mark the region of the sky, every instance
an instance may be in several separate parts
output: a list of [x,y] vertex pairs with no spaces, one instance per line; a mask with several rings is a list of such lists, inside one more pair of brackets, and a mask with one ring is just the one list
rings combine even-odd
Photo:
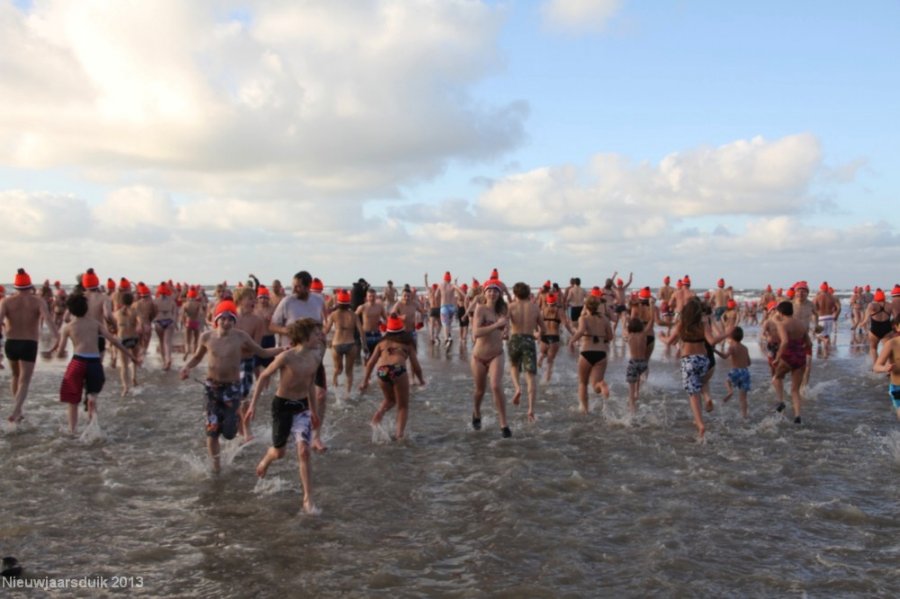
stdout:
[[252,272],[265,282],[306,269],[332,287],[363,278],[376,285],[437,280],[448,270],[461,282],[485,278],[496,267],[505,281],[601,284],[609,275],[634,273],[634,285],[659,285],[664,275],[690,275],[695,287],[712,287],[720,276],[736,288],[789,285],[799,279],[846,288],[860,283],[889,288],[900,280],[900,118],[900,1],[563,0],[487,2],[468,0],[191,0],[0,0],[0,213],[6,222],[0,252],[0,279],[9,281],[20,266],[35,278],[68,281],[90,266],[103,278],[202,283],[237,282]]

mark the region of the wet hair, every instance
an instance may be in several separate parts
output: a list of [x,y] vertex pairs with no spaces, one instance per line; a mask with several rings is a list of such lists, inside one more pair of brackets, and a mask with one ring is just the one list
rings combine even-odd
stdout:
[[310,287],[312,283],[312,277],[308,271],[303,270],[298,272],[294,275],[293,279],[297,280],[305,287]]
[[682,339],[701,339],[705,336],[705,332],[703,322],[703,306],[700,300],[695,295],[687,301],[681,311],[682,335]]
[[531,294],[531,289],[526,283],[522,282],[517,282],[513,287],[513,295],[517,298],[523,300],[528,300]]
[[594,296],[588,296],[584,301],[584,309],[589,313],[596,316],[600,303],[600,301]]
[[789,301],[783,301],[777,305],[776,310],[780,313],[786,316],[793,316],[793,304]]
[[88,311],[88,299],[82,294],[74,294],[67,297],[66,306],[71,314],[77,317],[82,317],[86,315]]
[[738,326],[734,328],[730,338],[737,342],[741,342],[744,336],[744,332],[741,327]]
[[627,330],[630,333],[640,333],[644,329],[644,324],[639,318],[635,317],[630,319],[628,323]]
[[303,318],[295,321],[287,326],[287,333],[292,345],[298,345],[303,343],[309,339],[313,331],[322,326],[319,322],[311,318]]
[[134,295],[130,292],[124,292],[120,297],[121,302],[125,306],[132,306],[134,299]]

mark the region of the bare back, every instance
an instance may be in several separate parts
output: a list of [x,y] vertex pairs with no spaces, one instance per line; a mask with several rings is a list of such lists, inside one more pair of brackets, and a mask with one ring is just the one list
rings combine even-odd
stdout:
[[40,334],[40,324],[42,316],[49,321],[49,314],[46,303],[40,297],[30,292],[19,292],[4,299],[0,305],[0,314],[5,321],[7,338],[15,340],[25,340],[38,341]]

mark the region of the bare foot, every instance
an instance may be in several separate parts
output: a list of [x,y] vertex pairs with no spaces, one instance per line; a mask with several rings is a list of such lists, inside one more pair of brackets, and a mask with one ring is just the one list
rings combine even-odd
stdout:
[[527,415],[529,422],[535,422],[535,416],[533,411],[529,411]]
[[723,404],[728,402],[732,397],[733,396],[733,392],[729,392],[723,397],[722,402]]
[[318,453],[323,453],[327,451],[327,448],[322,442],[320,438],[314,438],[311,444],[311,448]]
[[269,464],[264,457],[259,463],[256,468],[256,475],[260,478],[265,478]]
[[705,408],[706,412],[712,412],[714,409],[714,405],[712,400],[710,399],[706,399],[705,404]]
[[512,398],[512,404],[515,405],[519,405],[522,393],[521,389],[518,389],[515,393]]
[[315,505],[310,498],[305,498],[303,502],[303,512],[307,514],[317,514],[318,510]]
[[703,424],[699,424],[698,426],[697,424],[698,434],[698,439],[702,441],[704,438],[705,431],[705,427]]

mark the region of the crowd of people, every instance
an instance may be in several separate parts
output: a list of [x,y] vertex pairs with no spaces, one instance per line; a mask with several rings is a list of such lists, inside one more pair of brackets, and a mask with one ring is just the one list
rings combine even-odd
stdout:
[[[138,385],[138,375],[155,333],[162,370],[172,370],[174,354],[182,354],[182,380],[206,358],[204,390],[207,447],[213,471],[220,470],[220,438],[250,440],[259,399],[276,376],[276,389],[271,402],[272,443],[256,468],[262,478],[272,462],[284,456],[288,440],[296,439],[305,510],[312,511],[310,452],[327,450],[320,433],[325,419],[328,381],[323,363],[328,350],[333,356],[331,387],[353,393],[355,367],[363,367],[359,391],[366,392],[374,371],[383,399],[371,420],[374,427],[396,407],[395,439],[405,436],[411,385],[426,383],[418,356],[419,332],[427,328],[427,343],[448,353],[456,342],[461,356],[469,360],[473,381],[471,427],[481,430],[483,396],[490,391],[502,438],[511,438],[504,387],[507,358],[516,406],[526,396],[528,419],[534,422],[538,369],[548,383],[563,342],[577,355],[577,399],[580,412],[589,413],[591,392],[608,399],[610,391],[606,376],[610,347],[620,336],[627,350],[628,409],[636,411],[658,336],[665,348],[678,346],[682,380],[699,438],[705,435],[704,413],[715,409],[709,384],[718,358],[729,361],[725,402],[738,394],[741,413],[747,419],[751,361],[742,326],[758,325],[776,396],[774,411],[788,413],[783,382],[790,376],[790,411],[796,424],[802,423],[802,388],[808,381],[814,344],[829,350],[844,306],[826,282],[812,299],[805,280],[775,291],[769,285],[758,299],[740,301],[723,279],[703,294],[694,293],[689,275],[672,285],[668,275],[655,292],[648,286],[632,290],[632,274],[625,281],[615,273],[601,286],[583,287],[577,276],[564,288],[548,280],[535,291],[523,281],[507,288],[495,268],[484,282],[460,283],[447,271],[438,283],[396,288],[390,280],[380,292],[363,279],[327,294],[323,282],[304,270],[295,274],[287,291],[277,279],[267,288],[253,275],[233,288],[222,282],[209,297],[204,286],[161,281],[155,288],[123,278],[102,283],[93,269],[87,269],[69,291],[58,281],[37,289],[25,269],[17,270],[12,293],[0,301],[0,331],[5,336],[4,353],[11,369],[12,410],[7,420],[14,425],[22,420],[44,326],[53,342],[45,355],[65,356],[70,340],[74,351],[60,385],[60,401],[67,404],[69,432],[77,431],[79,405],[84,401],[91,420],[105,381],[104,355],[110,353],[109,366],[119,371],[123,397]],[[867,346],[875,371],[890,374],[889,391],[896,415],[900,420],[900,284],[889,292],[867,286],[855,288],[847,305],[853,344]]]

